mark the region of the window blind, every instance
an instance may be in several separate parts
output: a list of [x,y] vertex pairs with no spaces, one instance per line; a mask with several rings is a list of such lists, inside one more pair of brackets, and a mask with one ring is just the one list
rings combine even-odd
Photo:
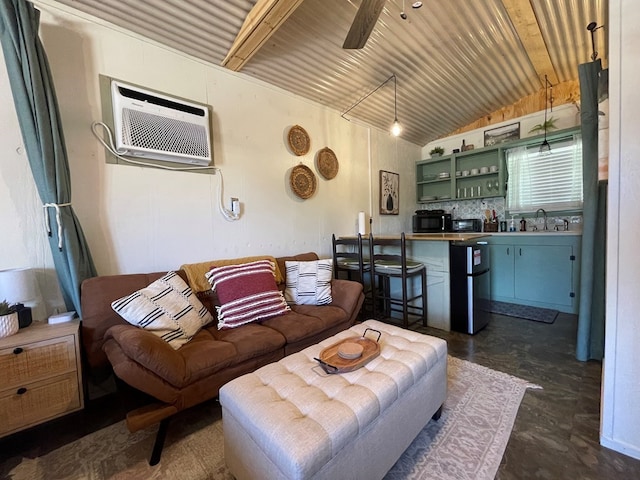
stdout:
[[516,147],[505,151],[508,174],[507,209],[510,213],[523,213],[534,212],[541,207],[548,212],[561,211],[581,210],[583,201],[582,179],[582,144],[580,135],[575,135],[571,137],[550,142],[551,151],[547,153],[539,153],[539,145]]

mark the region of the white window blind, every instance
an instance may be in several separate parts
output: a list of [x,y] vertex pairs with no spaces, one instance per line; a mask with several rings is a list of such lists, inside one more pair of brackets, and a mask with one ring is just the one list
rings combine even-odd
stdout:
[[519,213],[534,212],[541,207],[548,212],[561,211],[581,210],[583,201],[582,179],[582,144],[580,134],[573,137],[550,142],[551,152],[540,154],[538,145],[517,147],[506,150],[506,160],[508,173],[507,210],[511,213]]

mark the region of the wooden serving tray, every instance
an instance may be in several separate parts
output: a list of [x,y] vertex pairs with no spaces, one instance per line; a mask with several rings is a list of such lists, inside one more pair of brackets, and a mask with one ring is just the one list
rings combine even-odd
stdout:
[[[357,336],[346,338],[322,350],[320,354],[319,358],[315,358],[326,373],[330,374],[351,372],[363,366],[380,354],[380,347],[379,340],[382,332],[369,328],[367,328],[362,336]],[[363,346],[363,351],[360,357],[353,359],[346,359],[341,357],[338,352],[339,347],[345,343],[355,343]],[[378,333],[378,337],[375,341],[369,338],[364,338],[369,330]]]

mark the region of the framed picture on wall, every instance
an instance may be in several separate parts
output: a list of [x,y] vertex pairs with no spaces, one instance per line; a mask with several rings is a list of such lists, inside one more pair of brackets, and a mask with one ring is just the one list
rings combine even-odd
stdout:
[[484,131],[484,146],[491,146],[519,139],[520,137],[520,122],[515,123],[488,130]]
[[399,174],[387,171],[380,170],[380,215],[399,215]]

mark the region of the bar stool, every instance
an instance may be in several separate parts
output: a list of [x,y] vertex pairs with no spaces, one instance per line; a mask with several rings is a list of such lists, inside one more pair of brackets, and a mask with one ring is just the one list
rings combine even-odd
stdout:
[[[375,317],[377,307],[381,304],[385,316],[390,318],[393,311],[402,313],[402,326],[406,329],[409,325],[409,316],[418,316],[424,326],[427,326],[427,289],[426,266],[422,263],[407,259],[405,235],[404,231],[399,238],[375,238],[371,234],[369,239],[370,259],[374,266],[373,274],[378,280],[378,288],[373,288],[373,295],[374,317]],[[421,281],[421,292],[416,295],[409,291],[411,286],[408,279],[420,277]],[[400,280],[401,292],[391,292],[391,278],[396,278]],[[420,299],[420,305],[414,304]]]
[[365,297],[363,308],[368,309],[373,313],[372,288],[373,278],[371,274],[371,266],[368,258],[365,258],[364,252],[368,252],[370,248],[363,248],[363,243],[368,241],[359,234],[355,237],[345,238],[336,238],[335,234],[332,235],[333,257],[333,264],[334,278],[340,278],[340,273],[345,272],[348,279],[353,281],[352,274],[357,274],[355,280],[362,284]]

